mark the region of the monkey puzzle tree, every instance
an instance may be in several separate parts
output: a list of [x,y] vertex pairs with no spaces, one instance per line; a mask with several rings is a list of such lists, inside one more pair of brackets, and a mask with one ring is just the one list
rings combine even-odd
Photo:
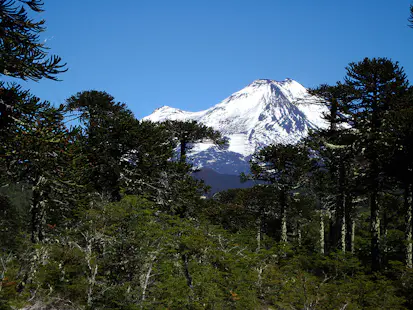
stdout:
[[[26,80],[30,79],[36,81],[44,78],[56,80],[59,73],[66,71],[65,64],[61,64],[61,58],[54,55],[49,57],[47,51],[48,49],[42,41],[39,36],[41,32],[45,31],[45,20],[35,21],[28,16],[29,10],[37,13],[42,12],[43,2],[39,0],[0,0],[0,76],[7,76]],[[0,131],[2,142],[7,138],[4,136],[6,128],[18,119],[17,117],[18,109],[13,105],[20,102],[18,98],[21,94],[21,89],[16,85],[7,85],[2,81],[0,81]],[[33,110],[33,105],[28,102],[29,108]],[[19,105],[19,110],[23,109],[22,105]],[[27,114],[28,110],[27,107],[25,113]]]
[[64,125],[63,106],[56,108],[47,102],[42,102],[27,91],[22,91],[19,87],[6,90],[2,90],[4,95],[13,102],[14,108],[11,115],[13,121],[6,124],[1,131],[1,161],[3,174],[1,181],[2,185],[22,182],[30,185],[33,192],[31,206],[31,224],[32,242],[37,243],[43,241],[45,236],[44,227],[49,213],[57,208],[61,208],[61,192],[68,192],[66,188],[62,191],[68,173],[70,162],[68,150],[68,145],[71,141],[71,135]]
[[[47,51],[48,49],[41,40],[40,33],[46,30],[44,20],[36,21],[29,17],[29,13],[35,12],[36,13],[42,12],[43,2],[39,0],[0,0],[0,76],[5,76],[27,80],[32,80],[37,81],[43,78],[57,80],[57,75],[62,72],[66,71],[65,64],[61,64],[61,58],[54,55],[49,57]],[[15,84],[7,85],[2,81],[0,81],[0,152],[1,160],[6,159],[6,147],[14,144],[13,140],[17,137],[17,132],[13,132],[11,129],[27,121],[31,113],[33,118],[36,118],[38,114],[45,106],[27,92],[21,90],[19,86]],[[6,169],[6,163],[3,161],[0,166],[2,177],[4,178],[13,171]]]
[[251,162],[251,171],[255,179],[267,181],[274,185],[278,194],[278,202],[280,206],[281,228],[281,242],[287,242],[287,215],[289,203],[289,198],[296,190],[302,186],[304,179],[303,177],[308,165],[308,155],[306,149],[299,145],[270,145],[253,155]]
[[28,16],[28,11],[32,11],[37,13],[42,12],[43,2],[39,0],[20,0],[16,1],[10,0],[0,0],[0,75],[5,75],[18,78],[25,80],[29,79],[37,81],[43,78],[57,80],[56,75],[65,71],[65,64],[61,64],[61,58],[55,55],[48,57],[47,48],[44,41],[42,43],[39,35],[45,30],[45,20],[35,21]]
[[[347,243],[352,249],[351,237],[347,238],[349,225],[352,220],[350,216],[351,197],[350,193],[351,183],[349,180],[351,177],[351,164],[354,160],[354,155],[352,151],[351,146],[354,141],[354,135],[351,128],[345,122],[345,112],[341,103],[346,94],[346,88],[341,82],[333,86],[323,84],[317,88],[310,90],[311,94],[318,97],[321,103],[329,105],[329,112],[324,115],[324,119],[328,121],[329,127],[326,129],[319,129],[310,135],[310,138],[306,141],[310,149],[316,153],[313,159],[314,162],[312,175],[320,175],[322,169],[329,173],[328,179],[332,183],[328,186],[330,190],[329,194],[334,198],[334,205],[333,209],[335,216],[335,222],[330,230],[331,244],[345,252]],[[322,195],[327,196],[327,193],[318,192]]]
[[345,97],[342,101],[347,117],[347,122],[351,124],[357,136],[354,145],[356,152],[363,157],[365,164],[363,168],[364,182],[369,199],[369,204],[371,215],[371,248],[372,270],[378,270],[381,264],[380,243],[380,208],[378,202],[378,196],[383,184],[383,164],[386,159],[385,149],[383,144],[385,135],[384,126],[386,117],[391,110],[395,108],[407,91],[408,83],[403,70],[397,63],[385,58],[370,59],[366,58],[362,62],[349,64],[344,82],[345,90]]
[[406,264],[409,268],[413,268],[413,245],[412,241],[413,227],[413,146],[413,130],[412,126],[413,122],[413,88],[411,85],[407,94],[399,103],[398,107],[390,112],[386,119],[385,129],[388,134],[386,136],[386,142],[388,157],[385,168],[385,172],[392,180],[396,180],[396,186],[402,188],[403,192],[403,211],[405,214],[405,231],[406,253]]
[[67,110],[73,113],[79,113],[79,118],[84,127],[82,143],[83,147],[83,151],[87,156],[88,165],[86,179],[97,191],[113,201],[120,201],[120,197],[121,160],[132,149],[134,141],[134,134],[137,128],[138,121],[134,117],[131,111],[127,109],[126,105],[115,101],[113,97],[105,92],[93,90],[77,93],[66,100]]
[[215,130],[212,128],[200,123],[196,121],[178,121],[166,121],[164,124],[167,130],[170,132],[172,139],[179,143],[180,151],[180,161],[185,163],[187,150],[190,148],[192,143],[199,142],[203,140],[210,140],[217,145],[221,146],[225,146],[227,144],[227,140],[221,136],[220,132]]

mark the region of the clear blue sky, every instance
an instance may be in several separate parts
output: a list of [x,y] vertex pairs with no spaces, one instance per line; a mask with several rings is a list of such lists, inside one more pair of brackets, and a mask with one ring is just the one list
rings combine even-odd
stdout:
[[413,30],[407,26],[410,0],[311,0],[282,1],[278,0],[125,0],[121,1],[97,0],[45,0],[46,12],[42,13],[48,29],[44,35],[52,52],[61,56],[68,65],[69,71],[60,76],[62,82],[45,81],[25,83],[37,96],[57,104],[78,91],[94,89],[107,91],[119,101],[125,102],[138,118],[148,115],[156,108],[165,105],[192,111],[205,109],[219,102],[256,79],[263,78],[281,80],[290,77],[308,87],[316,86],[321,83],[333,83],[345,76],[345,67],[349,62],[361,60],[365,57],[387,57],[400,62],[409,77],[413,82]]

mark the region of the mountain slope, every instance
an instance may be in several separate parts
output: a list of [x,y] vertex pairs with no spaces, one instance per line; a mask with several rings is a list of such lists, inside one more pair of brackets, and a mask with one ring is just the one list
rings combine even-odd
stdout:
[[219,131],[229,138],[229,149],[221,150],[209,143],[197,143],[189,154],[196,166],[211,168],[221,173],[230,174],[237,174],[248,171],[248,160],[255,150],[274,143],[295,143],[307,135],[310,129],[324,128],[328,125],[322,118],[323,113],[328,112],[327,106],[321,103],[316,98],[309,95],[305,87],[290,78],[280,82],[264,79],[255,81],[246,87],[230,96],[220,103],[206,110],[197,112],[189,112],[165,106],[158,109],[143,119],[158,122],[166,120],[196,120]]

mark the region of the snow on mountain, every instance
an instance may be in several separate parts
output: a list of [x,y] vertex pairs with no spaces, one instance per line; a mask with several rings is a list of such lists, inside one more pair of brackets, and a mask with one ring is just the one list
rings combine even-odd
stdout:
[[261,79],[253,82],[246,87],[230,96],[220,103],[206,110],[197,112],[190,112],[166,106],[157,109],[150,115],[143,119],[155,122],[161,122],[165,120],[196,120],[219,131],[229,138],[229,149],[221,150],[210,143],[199,143],[194,146],[189,155],[193,160],[194,165],[211,168],[221,173],[230,174],[238,174],[249,170],[248,161],[251,155],[258,149],[271,144],[277,144],[296,143],[308,134],[309,129],[326,128],[328,124],[322,117],[323,113],[329,112],[327,106],[308,93],[307,89],[297,82],[291,79],[287,79],[283,81],[276,81],[265,79]]

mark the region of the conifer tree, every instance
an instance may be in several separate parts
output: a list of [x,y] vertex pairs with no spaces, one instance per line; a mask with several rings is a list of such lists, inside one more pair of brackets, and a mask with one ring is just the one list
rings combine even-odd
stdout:
[[328,170],[330,175],[328,179],[333,183],[330,188],[332,194],[335,198],[335,205],[334,209],[335,217],[335,222],[330,232],[331,240],[334,246],[345,252],[347,243],[352,248],[351,241],[347,242],[349,229],[348,225],[352,220],[349,216],[351,212],[347,207],[351,201],[350,189],[351,187],[350,176],[351,165],[354,155],[350,147],[354,141],[354,135],[348,127],[348,124],[343,125],[345,115],[341,104],[342,98],[345,98],[345,87],[340,83],[334,86],[322,85],[315,89],[310,90],[310,93],[318,97],[322,103],[329,105],[329,113],[323,117],[328,121],[329,125],[327,130],[319,129],[313,133],[307,143],[311,149],[317,152],[318,156],[314,159],[320,163],[324,169]]
[[343,99],[343,104],[348,117],[348,121],[356,131],[358,136],[355,147],[358,153],[365,159],[366,163],[364,169],[366,190],[368,191],[370,212],[371,212],[371,246],[372,270],[379,270],[381,262],[380,245],[380,208],[378,204],[378,196],[383,184],[382,164],[385,160],[383,152],[383,125],[385,117],[390,110],[394,107],[407,90],[407,80],[402,68],[397,64],[385,58],[371,59],[366,58],[358,63],[350,63],[347,69],[347,74],[344,82],[346,98]]
[[286,243],[287,241],[287,222],[289,199],[293,192],[302,186],[304,181],[303,175],[307,169],[308,157],[306,150],[302,146],[286,145],[271,145],[261,150],[253,156],[251,163],[251,169],[254,179],[263,180],[269,182],[274,185],[278,194],[278,202],[280,206],[281,228],[281,234],[280,241]]
[[11,115],[15,121],[18,117],[18,121],[8,122],[1,132],[2,141],[1,150],[2,156],[1,161],[4,172],[2,184],[10,184],[23,182],[32,186],[31,224],[32,242],[37,243],[45,239],[44,229],[49,213],[59,208],[61,198],[59,193],[67,176],[69,160],[67,152],[67,146],[70,141],[70,135],[63,123],[63,105],[57,108],[53,107],[47,102],[42,102],[27,91],[23,91],[19,88],[15,87],[4,92],[9,99],[13,99],[14,108]]
[[411,86],[403,99],[399,101],[398,106],[389,113],[386,119],[385,129],[388,134],[385,136],[387,149],[388,155],[385,168],[388,175],[392,178],[396,180],[403,191],[403,210],[405,217],[406,266],[413,268],[413,245],[412,241],[413,227],[413,212],[412,210],[413,204],[413,130],[411,125],[413,122],[413,87]]
[[166,121],[165,124],[166,129],[170,132],[172,139],[177,141],[179,143],[180,151],[180,161],[185,163],[187,150],[191,147],[191,144],[205,140],[210,140],[219,146],[223,146],[227,144],[227,140],[221,136],[221,133],[217,131],[210,127],[204,125],[192,120],[193,121]]
[[121,160],[132,148],[134,133],[137,128],[137,121],[133,116],[132,112],[126,108],[126,105],[115,101],[113,97],[107,93],[93,90],[89,91],[80,92],[66,100],[67,110],[78,114],[80,120],[84,126],[83,150],[87,157],[89,167],[87,170],[87,179],[94,187],[97,191],[113,201],[119,201],[121,197],[120,192]]
[[[77,113],[84,126],[83,136],[81,140],[83,151],[87,158],[86,163],[84,182],[91,184],[94,189],[112,201],[120,201],[122,190],[130,194],[147,195],[159,204],[164,206],[169,205],[168,201],[178,202],[180,196],[176,191],[188,186],[195,186],[191,180],[187,178],[188,168],[185,163],[178,164],[170,161],[173,155],[174,142],[171,138],[170,128],[163,124],[135,120],[131,111],[127,109],[126,105],[115,101],[113,97],[105,92],[95,91],[83,91],[67,99],[67,109],[72,113]],[[182,207],[185,203],[179,203]]]
[[[40,33],[46,30],[44,20],[36,21],[29,17],[29,13],[38,13],[43,11],[43,2],[39,0],[0,0],[0,76],[4,75],[25,80],[29,79],[37,81],[43,78],[57,80],[57,74],[66,71],[65,64],[61,64],[61,58],[55,55],[48,57],[47,49],[45,42],[41,42]],[[44,104],[16,84],[7,85],[0,80],[0,158],[1,164],[0,168],[1,178],[7,182],[11,181],[6,176],[15,174],[15,171],[8,169],[5,159],[11,158],[6,152],[17,154],[17,150],[6,149],[12,145],[17,133],[11,129],[31,121],[36,118],[35,114],[44,108]]]
[[65,64],[61,64],[61,58],[55,55],[48,57],[47,48],[41,40],[39,35],[46,29],[44,20],[36,21],[29,17],[29,11],[38,13],[43,11],[43,2],[40,0],[0,0],[0,75],[5,75],[18,78],[25,80],[29,79],[37,81],[43,78],[57,80],[56,75],[65,71]]

